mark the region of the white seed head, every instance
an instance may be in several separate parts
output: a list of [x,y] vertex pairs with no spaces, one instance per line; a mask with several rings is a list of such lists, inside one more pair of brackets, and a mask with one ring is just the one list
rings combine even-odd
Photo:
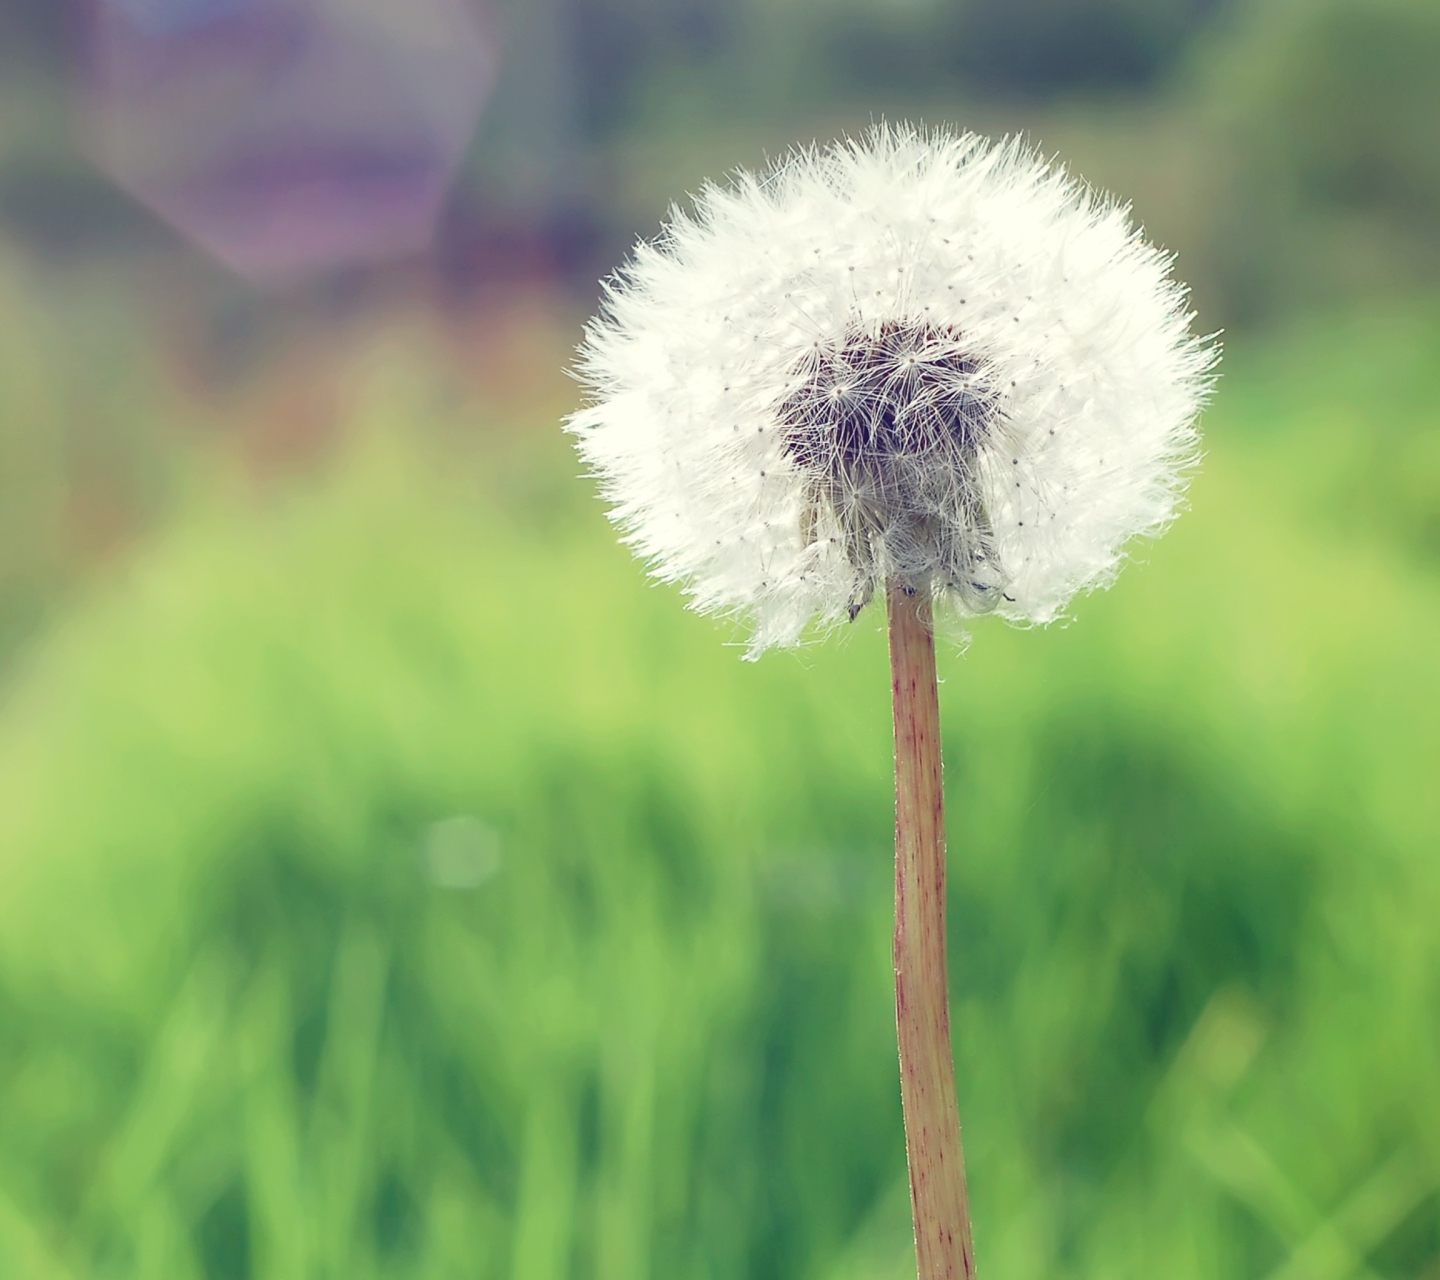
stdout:
[[752,626],[751,654],[798,642],[808,626],[853,618],[886,579],[931,595],[962,617],[992,611],[1015,622],[1052,622],[1078,590],[1109,584],[1132,536],[1158,533],[1172,518],[1197,447],[1195,424],[1216,352],[1190,335],[1184,288],[1169,278],[1169,258],[1145,242],[1123,209],[1017,143],[883,126],[859,141],[795,153],[762,176],[740,172],[727,187],[704,187],[691,214],[676,210],[657,242],[641,245],[614,280],[581,348],[578,371],[592,398],[568,423],[630,543],[660,579],[682,582],[699,611],[744,615]]

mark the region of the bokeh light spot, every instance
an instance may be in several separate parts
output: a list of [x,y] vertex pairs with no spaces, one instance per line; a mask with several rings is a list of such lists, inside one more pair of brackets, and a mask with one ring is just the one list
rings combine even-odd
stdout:
[[88,11],[84,123],[97,160],[113,179],[212,255],[249,278],[269,280],[404,255],[426,246],[492,81],[496,62],[494,44],[470,0],[409,0],[401,7],[370,0],[100,0]]

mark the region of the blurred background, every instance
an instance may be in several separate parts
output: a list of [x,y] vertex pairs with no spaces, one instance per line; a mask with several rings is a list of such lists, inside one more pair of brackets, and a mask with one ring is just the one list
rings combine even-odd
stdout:
[[1432,0],[516,0],[0,0],[0,1276],[22,1280],[782,1280],[896,1280],[913,1275],[891,1009],[889,729],[883,634],[868,614],[835,643],[741,664],[734,631],[691,616],[619,548],[557,425],[579,396],[564,370],[603,275],[702,179],[889,118],[1023,134],[1127,200],[1193,286],[1198,331],[1225,330],[1226,359],[1189,514],[1068,627],[1039,634],[984,624],[941,656],[950,799],[953,1021],[982,1272],[996,1280],[1440,1280],[1440,7]]

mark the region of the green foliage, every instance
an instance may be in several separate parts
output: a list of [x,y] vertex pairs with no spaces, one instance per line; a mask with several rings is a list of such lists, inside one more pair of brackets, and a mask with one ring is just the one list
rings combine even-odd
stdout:
[[1440,8],[1426,0],[1265,0],[1241,11],[1207,72],[1212,109],[1221,119],[1222,177],[1210,192],[1215,258],[1222,266],[1234,314],[1246,318],[1347,297],[1372,297],[1440,280]]
[[92,568],[123,536],[165,507],[171,478],[174,409],[154,394],[154,353],[145,349],[138,328],[107,280],[77,276],[43,277],[0,248],[0,664],[7,662],[18,643],[36,627],[61,590]]
[[1168,72],[1214,8],[1213,0],[970,0],[962,5],[930,7],[940,18],[945,70],[963,84],[984,91],[1045,97],[1082,92],[1133,90],[1154,84]]
[[[10,687],[0,737],[0,1276],[145,1280],[738,1277],[888,1280],[912,1274],[890,1003],[888,716],[883,640],[871,619],[830,645],[749,665],[667,591],[646,586],[579,483],[556,434],[488,438],[466,462],[400,427],[427,411],[426,370],[377,358],[355,449],[333,475],[261,501],[216,474],[175,527],[49,636]],[[1423,1276],[1440,1252],[1440,1020],[1436,1000],[1440,590],[1408,517],[1379,526],[1364,514],[1392,490],[1434,504],[1434,480],[1409,474],[1434,431],[1440,322],[1419,313],[1302,334],[1240,361],[1223,388],[1192,512],[1070,628],[1031,634],[981,624],[969,651],[945,653],[955,1031],[982,1266],[1005,1277]]]

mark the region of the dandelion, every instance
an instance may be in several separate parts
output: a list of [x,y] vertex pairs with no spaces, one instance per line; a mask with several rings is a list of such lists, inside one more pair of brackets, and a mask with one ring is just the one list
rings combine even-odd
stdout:
[[1169,279],[1169,261],[1134,229],[1126,211],[1020,145],[899,127],[875,129],[862,141],[796,152],[767,173],[704,187],[691,214],[676,210],[658,241],[642,245],[614,281],[580,351],[579,374],[593,395],[568,424],[629,542],[658,578],[681,583],[697,610],[745,619],[751,656],[857,617],[883,588],[890,630],[897,780],[896,981],[902,1088],[921,1280],[974,1274],[949,1035],[945,969],[944,830],[933,630],[935,609],[961,620],[992,612],[1018,624],[1054,621],[1078,592],[1110,583],[1132,538],[1159,533],[1175,515],[1197,442],[1195,426],[1215,352],[1191,336],[1183,287]]

